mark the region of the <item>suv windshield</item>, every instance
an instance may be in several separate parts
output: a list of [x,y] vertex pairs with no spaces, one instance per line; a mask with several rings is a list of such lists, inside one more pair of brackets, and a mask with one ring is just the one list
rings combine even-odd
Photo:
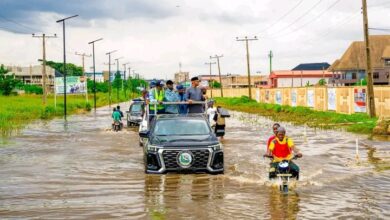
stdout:
[[141,112],[142,110],[142,105],[140,104],[133,104],[131,107],[131,112]]
[[156,122],[155,128],[154,130],[154,134],[159,136],[172,135],[208,135],[210,132],[209,128],[206,122],[201,120],[161,120]]

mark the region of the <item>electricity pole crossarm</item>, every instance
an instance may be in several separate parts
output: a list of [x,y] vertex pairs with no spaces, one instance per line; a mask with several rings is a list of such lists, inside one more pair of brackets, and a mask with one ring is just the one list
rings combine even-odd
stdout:
[[47,86],[46,82],[47,78],[46,69],[46,38],[55,38],[57,37],[56,34],[52,35],[48,35],[44,34],[40,35],[32,34],[32,37],[35,38],[42,38],[42,44],[43,48],[42,50],[43,54],[42,63],[42,82],[43,94],[42,99],[43,105],[46,105],[47,101]]
[[93,56],[89,54],[88,56],[88,54],[75,52],[75,55],[81,56],[82,58],[82,62],[83,72],[83,76],[85,73],[85,57],[91,57]]
[[219,74],[219,79],[220,83],[219,81],[221,88],[220,86],[221,93],[221,97],[223,97],[223,88],[221,76],[220,63],[219,58],[221,58],[224,56],[222,55],[219,56],[217,55],[213,56],[210,56],[210,59],[217,59],[218,68]]
[[211,83],[212,82],[211,78],[212,80],[212,65],[217,63],[215,62],[206,62],[205,65],[209,65],[210,71],[210,75],[209,86],[211,89],[210,88],[211,98],[213,97],[212,88],[213,90],[212,86],[213,87]]
[[257,36],[254,36],[254,38],[248,38],[246,35],[244,38],[240,38],[236,37],[236,41],[245,41],[246,45],[247,59],[247,65],[248,81],[248,86],[249,94],[249,98],[252,99],[251,87],[250,70],[250,66],[249,51],[249,47],[248,42],[251,41],[258,40]]

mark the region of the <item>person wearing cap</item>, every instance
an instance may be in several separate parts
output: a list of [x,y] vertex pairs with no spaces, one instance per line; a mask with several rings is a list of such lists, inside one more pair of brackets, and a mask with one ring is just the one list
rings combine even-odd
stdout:
[[187,113],[202,113],[204,112],[204,108],[202,104],[192,104],[193,101],[205,101],[206,97],[205,96],[202,92],[200,88],[198,88],[199,84],[199,80],[198,77],[195,77],[191,78],[191,87],[189,87],[186,91],[186,99],[187,99],[189,104],[191,104],[187,107],[189,108],[189,112]]
[[285,135],[286,131],[284,127],[279,127],[276,132],[276,139],[272,140],[269,146],[268,156],[272,156],[273,158],[271,165],[269,177],[273,179],[276,175],[274,171],[277,167],[279,162],[286,160],[290,161],[290,168],[292,175],[292,177],[295,177],[298,181],[299,177],[299,167],[294,163],[292,161],[294,154],[298,157],[302,157],[302,155],[299,151],[295,146],[293,140]]
[[[185,89],[183,85],[177,85],[176,88],[178,97],[180,102],[185,102],[187,101],[185,93]],[[188,108],[187,104],[180,104],[178,109],[179,110],[179,114],[187,114],[188,112]]]
[[[167,90],[166,88],[165,93],[164,101],[169,102],[179,102],[179,97],[175,90],[174,92],[173,81],[169,80],[166,83]],[[177,114],[179,113],[178,106],[177,104],[170,104],[165,106],[165,113],[172,114]]]
[[164,113],[164,105],[162,105],[163,99],[164,101],[165,94],[162,83],[160,81],[156,82],[156,87],[149,91],[149,97],[147,100],[147,104],[149,104],[151,102],[157,102],[160,103],[156,105],[152,104],[149,105],[149,110],[151,115]]

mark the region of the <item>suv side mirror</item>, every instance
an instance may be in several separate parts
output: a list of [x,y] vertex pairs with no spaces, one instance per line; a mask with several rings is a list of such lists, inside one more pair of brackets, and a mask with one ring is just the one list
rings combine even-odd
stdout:
[[149,131],[148,130],[144,130],[139,132],[139,136],[142,138],[148,138],[149,134]]
[[225,135],[225,130],[221,129],[216,130],[216,133],[215,133],[217,137],[221,137]]

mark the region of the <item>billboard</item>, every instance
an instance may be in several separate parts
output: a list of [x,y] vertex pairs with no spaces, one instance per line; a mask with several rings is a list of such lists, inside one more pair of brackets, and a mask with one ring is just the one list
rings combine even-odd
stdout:
[[[69,94],[84,94],[87,92],[87,88],[86,77],[82,76],[69,76],[67,77],[66,78],[66,93]],[[64,78],[62,77],[56,77],[55,80],[55,93],[58,94],[64,94]]]
[[296,107],[297,105],[297,91],[298,90],[294,89],[292,90],[291,91],[291,106]]
[[307,92],[307,107],[314,107],[314,100],[315,102],[314,98],[315,100],[314,94],[314,90],[312,89],[308,89]]
[[336,110],[336,88],[328,88],[328,110]]
[[354,111],[356,112],[360,112],[365,113],[366,111],[366,89],[359,89],[355,88],[354,91]]
[[281,91],[276,91],[275,96],[276,104],[277,104],[281,105],[282,103],[282,98]]

